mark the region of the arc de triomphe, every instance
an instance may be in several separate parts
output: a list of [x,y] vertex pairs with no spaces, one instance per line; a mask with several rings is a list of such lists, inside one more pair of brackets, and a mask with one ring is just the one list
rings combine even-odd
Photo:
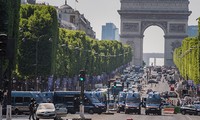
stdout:
[[[172,45],[171,47],[172,42],[179,41],[181,42],[187,35],[188,18],[191,13],[188,8],[189,4],[189,0],[120,0],[121,4],[121,8],[117,11],[120,15],[121,21],[121,32],[120,39],[123,44],[128,44],[132,46],[134,51],[133,54],[133,64],[136,65],[142,65],[143,57],[143,42],[144,32],[148,27],[153,26],[157,26],[161,28],[164,32],[164,40],[165,38],[164,45],[164,64],[167,66],[175,65],[173,64]],[[153,47],[159,44],[153,43],[152,42],[151,47]]]

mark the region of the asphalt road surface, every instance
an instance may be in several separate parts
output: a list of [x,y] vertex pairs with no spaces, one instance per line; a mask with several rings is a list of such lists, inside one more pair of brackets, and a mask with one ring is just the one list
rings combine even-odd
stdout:
[[[132,118],[132,120],[200,120],[200,116],[189,115],[175,114],[164,114],[160,116],[158,115],[146,115],[142,114],[140,115],[130,114],[118,113],[114,113],[114,115],[110,115],[100,114],[102,115],[95,114],[91,115],[89,114],[85,114],[86,119],[87,118],[91,118],[93,120],[127,120]],[[64,117],[63,120],[72,120],[72,118],[79,118],[79,114],[68,114],[67,117]],[[13,117],[12,116],[12,120],[28,120],[28,116],[21,116],[15,117],[17,116]],[[46,119],[40,119],[43,120],[48,120]],[[6,120],[5,118],[2,120]]]

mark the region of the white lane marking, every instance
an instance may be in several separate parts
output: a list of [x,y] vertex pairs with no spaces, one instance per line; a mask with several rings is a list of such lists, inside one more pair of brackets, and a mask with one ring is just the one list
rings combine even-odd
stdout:
[[185,116],[190,120],[191,120],[193,119],[189,116]]

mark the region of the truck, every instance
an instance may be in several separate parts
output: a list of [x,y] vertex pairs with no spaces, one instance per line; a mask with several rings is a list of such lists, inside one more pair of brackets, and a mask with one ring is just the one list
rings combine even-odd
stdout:
[[149,92],[146,97],[147,98],[143,99],[143,104],[145,108],[145,114],[148,115],[151,113],[154,114],[162,115],[162,100],[159,92],[153,91],[154,92]]
[[126,96],[125,110],[125,114],[134,113],[136,113],[141,114],[141,97],[139,92],[135,92],[129,91]]

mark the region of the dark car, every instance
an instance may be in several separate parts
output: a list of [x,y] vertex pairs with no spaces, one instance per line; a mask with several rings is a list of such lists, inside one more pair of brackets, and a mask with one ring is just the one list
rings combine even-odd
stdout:
[[176,92],[172,91],[167,91],[163,92],[159,95],[162,95],[160,96],[166,99],[167,98],[177,98],[178,96],[178,94]]
[[200,115],[200,106],[198,105],[184,105],[180,108],[180,112],[184,115],[186,114],[193,115]]
[[152,83],[156,83],[157,85],[158,81],[154,79],[150,79],[149,81],[148,79],[148,84]]

